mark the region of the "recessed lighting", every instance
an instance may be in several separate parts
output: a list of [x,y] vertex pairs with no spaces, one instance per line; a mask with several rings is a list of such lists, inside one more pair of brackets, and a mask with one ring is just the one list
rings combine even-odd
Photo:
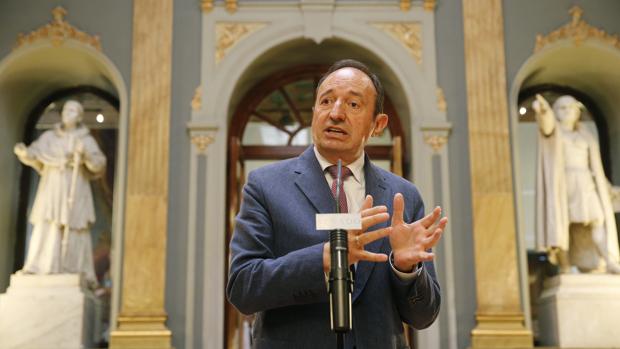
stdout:
[[527,108],[525,107],[520,107],[519,110],[519,114],[521,115],[525,115],[527,111]]
[[104,119],[105,119],[103,114],[99,113],[96,117],[96,121],[99,123],[103,123]]

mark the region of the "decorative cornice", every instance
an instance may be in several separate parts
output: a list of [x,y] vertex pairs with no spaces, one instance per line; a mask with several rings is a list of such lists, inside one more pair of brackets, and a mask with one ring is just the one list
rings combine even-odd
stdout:
[[203,13],[207,13],[211,12],[214,8],[214,0],[202,0],[201,3],[201,9]]
[[552,32],[545,36],[538,34],[536,37],[536,44],[534,52],[538,52],[546,46],[560,40],[571,39],[573,40],[575,46],[578,46],[586,40],[593,39],[599,40],[616,48],[620,49],[620,37],[606,33],[604,30],[591,26],[582,19],[583,10],[578,6],[574,6],[568,11],[572,18],[570,22]]
[[216,24],[216,49],[215,56],[216,64],[220,62],[232,47],[234,47],[238,42],[252,33],[264,27],[267,23],[253,22],[221,22]]
[[436,4],[436,0],[424,0],[423,7],[425,11],[433,12],[435,10]]
[[191,101],[191,106],[193,111],[198,111],[201,109],[202,103],[202,89],[200,84],[197,88],[196,86],[195,92]]
[[410,10],[411,6],[411,0],[401,0],[400,3],[400,7],[401,11],[405,12],[409,10]]
[[447,110],[447,104],[443,90],[441,87],[437,87],[436,91],[437,101],[437,106],[438,110],[442,112],[446,112]]
[[421,32],[422,28],[419,22],[392,22],[390,23],[373,23],[374,26],[379,29],[390,35],[400,42],[409,52],[419,65],[422,63],[422,47]]
[[22,33],[18,34],[17,41],[14,47],[16,49],[21,47],[26,44],[30,44],[42,39],[49,39],[56,48],[61,45],[67,40],[75,40],[91,46],[101,52],[101,45],[99,37],[90,35],[78,29],[67,22],[64,18],[68,11],[61,7],[57,7],[52,10],[53,21],[26,35]]

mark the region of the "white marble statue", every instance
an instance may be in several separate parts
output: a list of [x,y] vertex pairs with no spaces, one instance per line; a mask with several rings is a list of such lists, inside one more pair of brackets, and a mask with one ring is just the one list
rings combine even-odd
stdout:
[[[579,121],[582,104],[571,96],[563,96],[557,99],[551,108],[546,100],[540,95],[536,95],[533,107],[540,130],[536,196],[536,240],[538,248],[551,251],[556,256],[562,271],[567,273],[572,263],[582,271],[590,271],[596,269],[601,259],[605,262],[606,272],[616,274],[620,274],[618,238],[612,199],[616,198],[617,188],[612,188],[604,173],[597,140]],[[593,248],[587,253],[588,241]],[[569,245],[571,250],[568,255]]]
[[89,181],[104,174],[106,159],[88,129],[81,123],[83,112],[83,106],[77,101],[69,100],[64,105],[62,111],[62,122],[55,125],[53,129],[46,131],[27,148],[22,142],[15,145],[14,151],[21,162],[34,168],[41,177],[29,219],[33,227],[25,263],[21,272],[34,274],[83,273],[86,280],[91,286],[97,285],[94,271],[90,227],[95,222],[95,213],[91,189]]

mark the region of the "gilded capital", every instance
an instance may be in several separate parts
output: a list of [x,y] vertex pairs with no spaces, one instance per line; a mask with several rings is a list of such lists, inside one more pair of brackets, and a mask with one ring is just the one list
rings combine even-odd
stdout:
[[64,17],[66,16],[67,12],[63,7],[57,7],[52,10],[53,21],[27,34],[19,33],[17,39],[14,49],[19,48],[27,44],[31,44],[37,41],[45,39],[51,40],[53,46],[57,47],[62,45],[67,40],[75,40],[88,45],[101,52],[101,45],[99,37],[88,34],[78,29],[67,22]]
[[195,146],[198,154],[201,155],[206,155],[207,150],[208,146],[215,142],[217,133],[219,128],[215,125],[200,123],[202,122],[190,122],[187,126],[190,139],[191,143]]
[[583,11],[579,6],[573,6],[569,11],[571,18],[570,22],[546,35],[537,34],[536,39],[536,44],[534,52],[538,52],[548,45],[561,40],[572,39],[575,46],[581,45],[584,41],[592,39],[598,40],[611,46],[620,49],[620,37],[606,33],[604,30],[590,25],[582,19]]
[[400,3],[400,7],[401,11],[405,12],[411,9],[411,0],[401,0]]
[[435,122],[435,123],[423,125],[421,127],[424,142],[432,148],[435,153],[439,153],[443,149],[444,145],[448,142],[448,138],[452,127],[451,123],[447,122]]
[[209,145],[213,143],[215,140],[215,135],[213,134],[196,134],[191,136],[191,141],[196,147],[199,154],[206,154],[206,151]]
[[390,35],[404,46],[404,48],[408,51],[418,64],[422,64],[422,39],[421,41],[422,28],[420,22],[385,22],[383,23],[372,23],[375,27]]

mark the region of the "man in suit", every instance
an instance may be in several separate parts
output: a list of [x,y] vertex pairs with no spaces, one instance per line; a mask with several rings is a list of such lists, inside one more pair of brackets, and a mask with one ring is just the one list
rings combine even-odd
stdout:
[[341,159],[345,168],[344,192],[348,211],[362,213],[362,230],[348,231],[349,263],[356,266],[352,300],[354,329],[345,336],[346,348],[405,348],[402,321],[418,329],[428,327],[439,313],[440,291],[434,269],[432,248],[440,238],[447,222],[437,207],[425,217],[422,199],[413,184],[372,164],[363,151],[369,137],[381,132],[387,126],[388,116],[383,113],[383,89],[378,78],[362,63],[345,59],[334,64],[319,83],[313,113],[312,129],[313,145],[297,158],[282,161],[251,172],[243,192],[243,199],[231,244],[232,257],[227,292],[229,301],[244,314],[256,314],[252,338],[253,348],[327,348],[336,346],[336,335],[331,331],[326,276],[330,266],[328,232],[315,230],[315,213],[332,213],[334,209],[332,165]]

